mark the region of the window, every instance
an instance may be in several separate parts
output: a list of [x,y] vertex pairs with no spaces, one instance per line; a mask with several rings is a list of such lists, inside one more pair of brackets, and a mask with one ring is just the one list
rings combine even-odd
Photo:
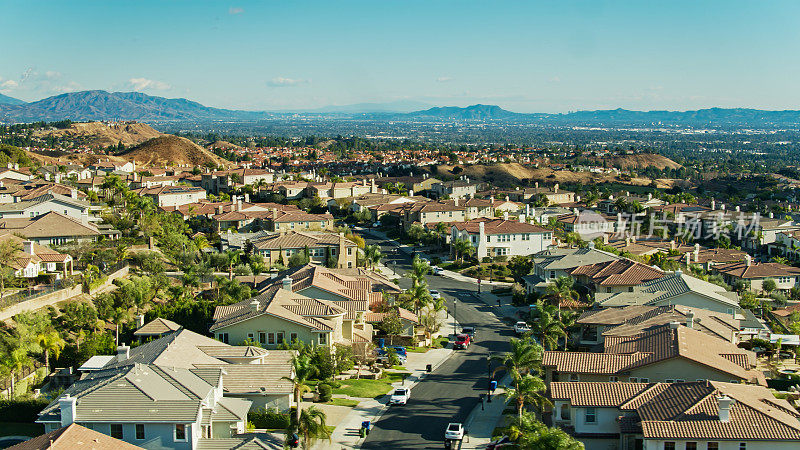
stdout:
[[574,373],[570,374],[569,375],[569,381],[574,382],[579,381],[579,375]]
[[697,442],[686,442],[685,450],[697,450]]
[[275,334],[273,333],[267,333],[267,344],[270,345],[274,345],[275,343]]
[[686,381],[683,379],[676,379],[675,381],[679,383],[682,383]]
[[649,383],[649,378],[640,378],[639,382],[640,381],[642,383]]
[[322,345],[327,345],[327,334],[323,333],[322,332],[319,336],[319,344]]
[[596,408],[592,407],[588,407],[585,411],[585,423],[596,423],[597,418],[596,417]]
[[719,443],[717,442],[708,442],[707,446],[707,450],[719,450]]
[[121,424],[111,424],[110,427],[110,433],[111,437],[118,439],[122,439],[124,438],[123,431],[123,425]]
[[739,442],[739,450],[746,450],[747,448],[747,444],[745,442],[741,442],[740,444]]
[[228,344],[229,342],[229,338],[228,333],[218,333],[217,335],[217,339],[222,342]]
[[634,383],[638,382],[638,378],[636,377],[630,377],[629,380],[630,382]]
[[665,382],[668,383],[674,383],[674,379],[665,379]]
[[250,332],[248,333],[247,334],[247,338],[249,341],[253,341],[255,340],[255,336],[254,333]]
[[174,441],[179,442],[183,442],[187,441],[186,426],[185,424],[175,424],[174,429]]
[[284,343],[285,332],[277,332],[276,335],[277,343],[280,344]]
[[145,438],[145,428],[144,424],[136,424],[135,427],[135,439],[140,440],[144,440]]
[[563,420],[570,420],[571,414],[570,416],[571,409],[569,404],[562,404],[560,412],[562,421]]
[[352,247],[348,247],[347,250],[347,255],[350,256],[352,255],[353,249]]
[[259,337],[259,343],[262,344],[262,345],[267,343],[266,333],[264,332],[260,332],[258,333]]
[[612,382],[618,382],[619,380],[620,379],[616,376],[609,376],[609,381]]
[[668,441],[664,443],[664,450],[675,450],[676,446],[675,442],[669,441]]
[[556,278],[555,271],[550,271],[550,278]]
[[634,288],[633,286],[629,286],[628,288],[628,292],[634,292]]
[[606,293],[611,293],[612,291],[612,287],[608,286],[607,288],[606,286]]

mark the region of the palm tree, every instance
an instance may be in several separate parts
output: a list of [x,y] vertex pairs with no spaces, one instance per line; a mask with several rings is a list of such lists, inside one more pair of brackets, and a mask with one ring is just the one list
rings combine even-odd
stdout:
[[563,324],[552,311],[554,308],[548,308],[540,302],[538,310],[538,317],[532,324],[533,332],[541,341],[545,348],[551,350],[557,347],[559,337],[564,336],[566,341],[566,331]]
[[364,251],[365,261],[368,267],[373,267],[380,262],[382,255],[379,245],[366,245]]
[[543,393],[546,389],[546,385],[542,379],[536,376],[528,374],[522,376],[517,376],[513,381],[514,387],[510,387],[506,389],[505,394],[506,398],[516,403],[518,416],[521,419],[525,404],[535,405],[539,410],[546,406],[552,406],[552,404]]
[[547,286],[547,295],[554,300],[560,311],[561,302],[565,300],[580,301],[580,294],[574,289],[575,281],[572,277],[566,276],[561,276]]
[[297,424],[300,422],[301,403],[302,396],[305,392],[309,392],[313,389],[307,383],[309,379],[317,374],[319,370],[313,363],[309,355],[298,354],[292,360],[292,377],[283,377],[281,378],[291,381],[293,385],[293,390],[294,400],[296,404],[295,418],[294,423]]
[[513,378],[533,372],[540,373],[543,354],[543,350],[541,346],[530,338],[530,336],[527,336],[522,339],[510,338],[511,351],[500,355],[493,355],[490,359],[500,361],[502,365],[495,369],[494,373],[504,370],[511,374]]
[[57,360],[66,344],[65,341],[57,331],[52,330],[39,334],[37,337],[38,344],[40,345],[45,356],[45,365],[49,374],[50,370],[50,353]]
[[26,366],[30,363],[30,358],[27,349],[23,346],[19,346],[2,356],[2,360],[0,360],[0,364],[9,370],[11,384],[9,394],[9,399],[13,399],[15,388],[15,381],[16,373]]
[[309,450],[314,440],[319,439],[326,439],[330,441],[331,437],[331,433],[328,429],[326,423],[326,414],[315,406],[311,406],[305,410],[303,410],[296,425],[299,434],[302,438],[302,446],[304,450]]
[[419,314],[420,310],[424,307],[431,303],[432,299],[426,283],[421,284],[417,284],[407,291],[411,298],[415,309],[415,314]]
[[115,339],[116,345],[119,345],[119,334],[120,326],[125,323],[130,319],[130,311],[125,308],[119,307],[114,309],[111,313],[110,317],[111,321],[115,324]]
[[470,243],[470,242],[464,239],[459,239],[451,243],[454,253],[455,253],[456,261],[460,263],[463,262],[464,258],[470,256],[475,251],[474,247]]
[[435,231],[438,236],[440,240],[440,248],[444,248],[446,238],[445,237],[447,233],[447,227],[444,222],[438,222],[435,227]]

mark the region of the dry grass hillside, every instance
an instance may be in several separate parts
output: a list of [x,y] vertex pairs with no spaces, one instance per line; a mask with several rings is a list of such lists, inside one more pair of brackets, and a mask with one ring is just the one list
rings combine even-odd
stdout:
[[113,123],[93,122],[85,123],[73,123],[70,128],[61,130],[41,130],[35,134],[40,137],[51,136],[61,137],[66,136],[82,140],[86,145],[94,147],[103,147],[116,146],[120,141],[127,147],[135,146],[153,138],[163,135],[146,124],[134,122]]
[[230,162],[224,160],[187,139],[171,135],[164,135],[149,140],[135,147],[117,155],[127,160],[133,160],[138,164],[158,167],[169,166],[181,166],[190,167],[199,166],[211,162],[219,166],[229,166]]
[[235,150],[243,148],[233,143],[227,142],[229,141],[218,140],[206,146],[209,150],[214,149]]
[[602,158],[598,158],[598,162],[605,162],[608,167],[633,168],[638,168],[643,169],[652,166],[662,169],[666,168],[676,169],[682,166],[668,158],[658,154],[649,154],[644,153],[640,154],[621,155]]
[[[512,188],[520,185],[523,180],[541,181],[547,183],[579,183],[583,184],[604,183],[604,182],[646,186],[651,184],[653,180],[643,177],[638,177],[628,181],[622,181],[619,177],[609,174],[600,174],[588,172],[573,172],[565,170],[555,170],[548,168],[535,168],[517,163],[504,163],[502,164],[482,165],[460,166],[462,170],[456,174],[452,173],[455,166],[445,165],[438,166],[437,171],[433,176],[442,176],[465,175],[472,180],[489,182],[496,186],[506,188]],[[660,188],[670,188],[675,184],[675,180],[667,179],[657,179],[655,184]]]

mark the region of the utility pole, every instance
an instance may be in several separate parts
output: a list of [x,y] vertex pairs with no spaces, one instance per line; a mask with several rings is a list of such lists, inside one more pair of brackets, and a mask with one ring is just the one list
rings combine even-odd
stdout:
[[457,323],[456,319],[457,305],[457,300],[455,297],[453,301],[454,305],[453,315],[454,323],[454,340],[457,333]]

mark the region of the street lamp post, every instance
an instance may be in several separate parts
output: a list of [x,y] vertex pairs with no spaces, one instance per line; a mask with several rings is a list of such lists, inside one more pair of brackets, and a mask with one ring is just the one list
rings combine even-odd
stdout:
[[491,360],[491,353],[490,351],[487,357],[487,374],[488,378],[487,385],[487,402],[491,402],[491,383],[492,379]]
[[457,333],[457,323],[456,319],[457,307],[457,299],[455,298],[453,299],[454,307],[453,313],[454,325],[454,340]]

